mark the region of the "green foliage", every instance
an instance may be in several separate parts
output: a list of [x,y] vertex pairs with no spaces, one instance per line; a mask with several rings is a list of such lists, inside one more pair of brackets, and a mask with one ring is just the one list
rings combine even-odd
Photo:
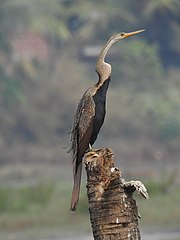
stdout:
[[176,110],[177,109],[179,105],[177,101],[173,102],[171,99],[163,98],[158,101],[160,102],[157,101],[153,109],[154,120],[154,124],[156,128],[159,133],[159,137],[160,137],[162,141],[168,141],[177,137],[180,135],[180,116],[179,114],[175,114]]
[[[175,176],[173,172],[173,175],[172,175],[168,177],[165,176],[166,179],[164,179],[160,181],[158,181],[154,179],[145,180],[144,183],[148,191],[149,195],[153,198],[153,196],[159,194],[157,195],[161,195],[169,193],[174,183],[174,180],[176,176]],[[163,174],[162,177],[164,177]]]
[[1,89],[0,87],[1,98],[1,102],[3,105],[3,106],[7,107],[14,103],[15,102],[23,100],[23,97],[20,86],[20,79],[18,79],[18,76],[8,76],[4,71],[3,66],[0,66],[0,73],[1,77],[0,79],[0,83]]
[[50,198],[53,191],[53,186],[51,185],[46,185],[40,184],[36,186],[28,186],[17,189],[13,189],[9,187],[0,187],[0,211],[1,213],[6,212],[24,213],[25,212],[36,212],[40,210],[46,206],[49,201]]
[[[176,204],[178,204],[178,200],[180,196],[179,186],[176,186],[172,191],[150,195],[150,199],[148,201],[144,201],[144,199],[138,199],[138,205],[139,209],[138,209],[140,213],[142,218],[141,223],[143,226],[154,227],[162,226],[170,228],[177,227],[179,222],[180,216],[180,212],[178,207],[176,207]],[[176,219],[175,223],[171,219]]]
[[119,47],[120,64],[117,64],[117,62],[113,68],[113,74],[115,78],[119,83],[119,78],[124,85],[126,81],[132,81],[131,85],[135,81],[137,81],[137,84],[142,86],[142,85],[146,84],[147,86],[147,81],[155,81],[155,79],[161,78],[163,74],[163,69],[161,61],[158,53],[158,49],[157,44],[149,44],[144,40],[134,40],[130,41],[124,42],[123,41],[122,46]]
[[147,14],[151,16],[156,12],[160,11],[163,15],[163,12],[167,12],[168,11],[172,13],[173,14],[177,14],[178,16],[178,10],[180,6],[180,2],[177,0],[161,0],[155,1],[157,0],[150,0],[152,1],[147,1],[147,4],[145,4],[145,14]]

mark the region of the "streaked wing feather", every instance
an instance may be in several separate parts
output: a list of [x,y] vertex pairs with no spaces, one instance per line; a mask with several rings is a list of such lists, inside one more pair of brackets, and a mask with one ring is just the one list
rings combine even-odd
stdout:
[[89,90],[85,92],[78,105],[76,113],[74,119],[74,123],[71,131],[70,142],[71,143],[70,152],[71,150],[73,154],[73,158],[74,162],[76,160],[79,142],[81,141],[84,135],[87,131],[92,119],[95,115],[95,104],[93,99],[91,95]]
[[92,119],[95,115],[95,104],[93,98],[90,96],[89,95],[85,102],[81,112],[81,115],[79,119],[79,141],[81,141],[85,133],[86,133]]

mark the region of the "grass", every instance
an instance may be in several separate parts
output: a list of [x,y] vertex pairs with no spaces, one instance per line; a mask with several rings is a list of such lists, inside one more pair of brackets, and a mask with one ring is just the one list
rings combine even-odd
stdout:
[[[38,179],[37,183],[16,186],[3,184],[0,187],[0,229],[1,233],[0,240],[8,239],[7,233],[15,233],[19,232],[23,237],[23,232],[28,234],[28,236],[40,236],[41,237],[47,233],[62,231],[66,232],[68,230],[69,232],[78,230],[85,231],[90,231],[90,226],[88,210],[85,183],[83,185],[81,193],[79,206],[76,213],[70,213],[69,208],[72,186],[72,181],[67,177],[69,173],[63,171],[62,178],[54,180],[48,177],[48,181]],[[180,210],[179,206],[180,192],[180,187],[169,183],[168,188],[165,188],[165,182],[157,182],[156,180],[146,179],[145,184],[149,191],[150,199],[147,201],[141,198],[137,195],[133,195],[136,200],[141,217],[140,224],[144,227],[158,226],[161,227],[176,227],[180,220]],[[10,239],[16,239],[15,237]],[[17,239],[21,239],[19,236]],[[22,238],[23,240],[28,238]]]
[[20,188],[16,189],[9,187],[0,187],[0,213],[25,213],[38,212],[44,208],[48,203],[54,187],[52,184],[39,184],[35,186],[24,186]]
[[174,188],[167,192],[161,192],[153,194],[150,195],[150,199],[147,201],[142,200],[144,199],[137,199],[137,203],[139,208],[139,211],[142,217],[140,221],[143,226],[148,227],[158,227],[156,226],[163,227],[169,227],[167,228],[174,227],[178,227],[178,223],[180,222],[180,209],[178,205],[179,205],[180,195],[180,190],[178,186],[176,187],[178,188]]

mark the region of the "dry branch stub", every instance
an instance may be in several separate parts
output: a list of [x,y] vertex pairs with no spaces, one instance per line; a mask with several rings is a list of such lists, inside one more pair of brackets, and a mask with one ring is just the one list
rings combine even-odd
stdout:
[[113,240],[117,239],[130,240],[138,240],[141,238],[139,229],[138,224],[138,212],[135,200],[134,200],[132,195],[135,190],[139,190],[139,191],[143,196],[148,198],[147,192],[143,184],[138,181],[125,182],[125,180],[121,178],[121,173],[118,168],[115,167],[114,163],[112,150],[108,148],[101,149],[96,149],[89,152],[85,155],[85,162],[87,174],[87,190],[89,205],[90,218],[92,226],[94,238],[96,240]]

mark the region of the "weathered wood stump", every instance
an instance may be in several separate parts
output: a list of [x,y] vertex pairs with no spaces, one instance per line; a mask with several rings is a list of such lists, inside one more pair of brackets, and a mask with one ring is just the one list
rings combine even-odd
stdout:
[[139,229],[138,224],[138,212],[137,208],[136,203],[132,196],[134,191],[137,190],[146,198],[148,198],[147,192],[143,184],[138,181],[125,182],[125,180],[121,178],[121,173],[118,168],[114,167],[113,155],[112,150],[108,148],[99,149],[93,150],[85,155],[85,162],[87,174],[87,190],[89,205],[90,218],[92,226],[94,238],[96,240],[113,240],[117,239],[130,240],[138,240],[141,238]]

